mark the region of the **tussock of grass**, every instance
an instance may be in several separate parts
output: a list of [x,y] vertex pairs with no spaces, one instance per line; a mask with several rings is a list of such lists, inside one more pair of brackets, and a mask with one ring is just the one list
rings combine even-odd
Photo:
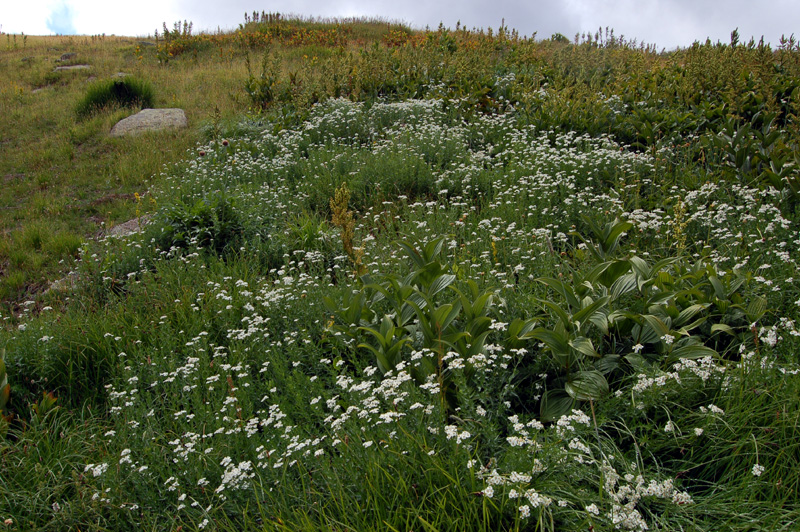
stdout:
[[125,76],[119,79],[102,80],[93,82],[87,89],[86,94],[76,107],[76,112],[79,117],[85,117],[99,110],[110,107],[133,107],[148,108],[152,107],[154,100],[154,92],[152,86],[149,82],[130,76]]

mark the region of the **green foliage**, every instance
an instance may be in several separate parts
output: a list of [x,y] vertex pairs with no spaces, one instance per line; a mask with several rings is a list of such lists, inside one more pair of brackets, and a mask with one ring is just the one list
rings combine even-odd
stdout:
[[746,280],[735,274],[719,275],[713,265],[701,260],[691,264],[681,257],[667,257],[653,264],[636,255],[620,257],[615,251],[623,234],[632,227],[631,223],[619,220],[606,224],[602,230],[593,220],[589,224],[597,241],[580,237],[593,260],[570,272],[569,280],[549,277],[536,279],[551,290],[552,296],[537,301],[546,314],[537,320],[545,323],[519,336],[541,342],[560,370],[541,400],[541,419],[553,421],[567,414],[581,402],[601,399],[611,391],[609,377],[619,386],[627,383],[622,377],[651,367],[666,370],[678,361],[705,358],[716,359],[725,354],[735,357],[746,347],[748,330],[762,318],[766,310],[766,299],[755,295],[748,305],[740,291]]
[[222,254],[227,250],[234,249],[241,240],[243,229],[235,203],[235,199],[224,194],[216,194],[206,199],[201,199],[189,205],[175,206],[164,213],[166,223],[158,238],[158,244],[161,249],[168,250],[174,247],[181,248],[186,248],[190,245],[201,249],[209,249],[215,253]]
[[97,111],[111,107],[132,107],[147,108],[152,107],[154,100],[154,92],[152,86],[149,82],[130,76],[115,79],[103,80],[93,82],[87,89],[84,98],[77,104],[76,111],[79,117],[86,117]]
[[278,100],[278,83],[280,71],[279,57],[276,55],[272,57],[265,51],[261,65],[261,72],[257,75],[253,72],[250,61],[249,54],[246,57],[246,65],[248,77],[245,83],[244,89],[254,109],[259,110],[263,110],[267,109]]
[[[471,386],[476,372],[475,361],[486,359],[485,343],[490,332],[492,306],[496,296],[492,290],[480,291],[475,281],[468,281],[466,292],[453,287],[456,278],[440,260],[444,239],[438,238],[416,246],[407,242],[399,243],[412,263],[412,270],[405,276],[390,274],[376,280],[369,276],[361,277],[362,287],[360,291],[346,296],[341,305],[329,298],[325,299],[327,308],[336,316],[335,330],[359,340],[363,332],[376,343],[361,342],[357,346],[372,353],[382,374],[394,372],[411,363],[411,374],[419,386],[435,383],[443,406],[448,415],[454,413],[458,406],[457,368],[462,369],[465,386]],[[387,313],[376,310],[388,306]]]
[[41,416],[32,415],[29,423],[21,427],[14,424],[8,433],[15,444],[11,449],[0,444],[4,458],[4,468],[0,484],[0,506],[4,512],[2,517],[14,521],[12,527],[23,528],[43,528],[36,523],[49,523],[47,527],[64,529],[77,527],[89,529],[101,519],[118,530],[124,524],[110,517],[91,500],[93,493],[85,486],[84,467],[103,446],[91,435],[102,428],[87,408],[73,413],[56,407],[45,411],[40,407]]

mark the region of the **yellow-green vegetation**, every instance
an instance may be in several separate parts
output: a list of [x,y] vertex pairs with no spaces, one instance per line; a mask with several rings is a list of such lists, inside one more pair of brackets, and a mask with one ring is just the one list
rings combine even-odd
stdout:
[[[193,36],[190,23],[166,27],[153,38],[89,37],[21,37],[4,35],[0,47],[0,174],[4,184],[0,196],[0,226],[4,229],[0,243],[0,300],[11,306],[30,298],[68,270],[81,242],[107,227],[131,219],[135,209],[134,193],[146,198],[149,185],[157,179],[165,164],[179,160],[201,137],[200,131],[213,132],[220,125],[262,103],[247,97],[246,83],[251,52],[259,65],[265,48],[275,51],[281,57],[278,75],[282,78],[341,51],[381,41],[386,35],[411,33],[404,27],[378,20],[343,20],[339,21],[285,20],[278,15],[253,14],[237,33]],[[158,133],[139,138],[111,139],[107,134],[115,122],[137,110],[100,105],[101,111],[88,115],[93,93],[101,87],[121,81],[120,74],[128,74],[153,91],[147,106],[183,108],[190,122],[189,130]],[[32,246],[22,235],[31,224],[48,228]],[[56,67],[85,65],[91,69],[55,72]],[[76,54],[61,62],[62,54]],[[89,106],[76,113],[76,107]]]
[[[223,73],[215,72],[211,66],[204,72],[193,75],[175,68],[170,73],[136,59],[135,40],[104,37],[29,37],[25,47],[0,49],[0,86],[14,88],[0,95],[0,175],[3,181],[1,222],[3,231],[0,247],[0,298],[11,303],[27,299],[70,268],[59,264],[75,257],[82,240],[91,237],[103,227],[130,219],[134,210],[133,193],[146,193],[149,178],[159,173],[165,163],[176,160],[198,140],[196,129],[154,135],[146,138],[112,139],[107,134],[114,123],[133,111],[122,109],[107,109],[84,119],[76,114],[76,105],[84,98],[91,79],[108,80],[121,71],[138,76],[157,86],[155,106],[183,106],[194,125],[214,114],[192,88],[198,81],[211,79],[203,96],[225,94]],[[78,54],[70,62],[90,65],[92,69],[55,72],[54,68],[65,64],[54,62],[69,51]],[[227,97],[221,97],[218,107],[227,111],[233,107]]]
[[[109,169],[127,165],[129,180],[99,186],[84,175],[36,189],[6,236],[7,282],[31,291],[29,270],[45,277],[58,257],[71,256],[90,225],[48,193],[133,194],[103,220],[109,223],[147,212],[151,221],[138,234],[100,239],[79,251],[74,287],[24,302],[2,317],[0,387],[6,436],[0,438],[0,521],[13,530],[587,530],[792,530],[800,520],[800,205],[798,201],[800,50],[793,39],[772,48],[761,43],[702,44],[667,54],[599,32],[573,44],[558,34],[546,40],[523,39],[510,30],[412,32],[381,21],[311,21],[254,13],[235,33],[194,36],[189,22],[164,28],[149,48],[132,39],[115,43],[136,77],[152,84],[156,106],[185,107],[193,126],[187,131],[110,141],[104,133],[125,110],[109,108],[80,121],[73,108],[87,88],[75,78],[62,87],[75,98],[62,117],[80,127],[96,124],[83,143],[114,148],[106,160]],[[183,84],[206,75],[219,89],[190,90]],[[24,93],[2,100],[21,111],[36,95]],[[70,168],[54,156],[53,168]]]

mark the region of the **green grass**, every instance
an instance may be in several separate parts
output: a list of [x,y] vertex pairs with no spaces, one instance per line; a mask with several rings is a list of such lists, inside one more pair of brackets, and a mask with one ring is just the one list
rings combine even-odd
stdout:
[[110,106],[147,108],[152,107],[154,99],[153,87],[145,81],[133,78],[129,76],[125,76],[120,79],[94,82],[88,87],[84,99],[79,102],[76,111],[79,117],[85,117],[93,112]]

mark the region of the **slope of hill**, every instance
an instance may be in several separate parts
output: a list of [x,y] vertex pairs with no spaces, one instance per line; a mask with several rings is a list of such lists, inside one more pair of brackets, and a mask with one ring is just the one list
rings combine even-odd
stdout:
[[[255,13],[233,34],[193,35],[189,23],[163,29],[150,47],[135,39],[91,38],[10,42],[0,65],[2,93],[4,200],[4,363],[0,365],[0,518],[9,529],[376,530],[791,530],[800,517],[800,402],[798,307],[798,112],[800,52],[793,40],[774,50],[760,43],[700,44],[667,55],[601,32],[584,41],[522,39],[512,31],[414,31],[387,22],[299,20]],[[87,92],[88,75],[109,78],[121,70],[152,85],[156,107],[186,108],[191,128],[117,140],[106,135],[115,121],[137,109],[111,105],[78,119],[74,106]],[[99,227],[146,215],[138,233],[82,241]],[[93,69],[53,73],[51,59],[69,50]],[[75,284],[43,294],[37,287],[73,268]]]

